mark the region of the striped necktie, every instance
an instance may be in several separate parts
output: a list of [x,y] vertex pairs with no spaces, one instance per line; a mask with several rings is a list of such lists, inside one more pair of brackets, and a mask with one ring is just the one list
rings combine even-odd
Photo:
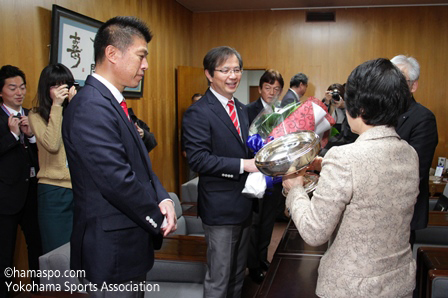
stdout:
[[230,118],[234,125],[239,135],[241,136],[241,133],[239,124],[235,108],[235,105],[233,100],[229,100],[227,104],[229,108],[229,114]]

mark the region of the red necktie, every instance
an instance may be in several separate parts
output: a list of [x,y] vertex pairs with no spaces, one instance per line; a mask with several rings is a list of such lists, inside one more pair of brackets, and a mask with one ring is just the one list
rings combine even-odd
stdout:
[[128,119],[130,119],[129,116],[127,105],[125,101],[126,100],[122,100],[122,103],[121,101],[120,105],[123,109]]
[[238,120],[235,109],[235,105],[233,100],[229,100],[227,104],[229,108],[229,114],[230,118],[234,125],[239,135],[241,136],[241,134]]

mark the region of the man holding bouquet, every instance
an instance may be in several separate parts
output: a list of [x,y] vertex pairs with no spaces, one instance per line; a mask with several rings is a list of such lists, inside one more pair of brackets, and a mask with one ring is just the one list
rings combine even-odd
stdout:
[[232,96],[240,83],[243,63],[240,55],[235,49],[228,47],[218,47],[209,51],[203,60],[204,70],[210,87],[202,98],[185,112],[183,120],[183,138],[189,164],[192,170],[199,174],[198,191],[198,213],[202,220],[207,244],[207,272],[204,283],[204,297],[240,297],[245,273],[252,208],[252,199],[246,198],[242,193],[248,173],[257,171],[253,159],[249,159],[251,154],[245,143],[248,136],[249,122],[246,107]]

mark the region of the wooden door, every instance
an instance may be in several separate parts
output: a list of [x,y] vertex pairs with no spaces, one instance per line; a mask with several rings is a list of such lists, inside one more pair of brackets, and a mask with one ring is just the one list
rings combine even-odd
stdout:
[[203,68],[184,66],[179,66],[177,70],[177,115],[178,157],[179,162],[178,163],[179,178],[178,193],[180,197],[180,186],[189,180],[189,169],[186,158],[183,156],[181,146],[181,134],[183,114],[192,103],[191,97],[196,93],[204,94],[208,87],[207,80]]

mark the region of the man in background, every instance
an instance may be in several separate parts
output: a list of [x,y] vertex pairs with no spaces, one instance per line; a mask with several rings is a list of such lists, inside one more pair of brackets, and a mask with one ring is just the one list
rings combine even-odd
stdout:
[[207,271],[204,283],[204,297],[240,297],[245,273],[252,209],[252,200],[241,195],[249,172],[257,171],[253,159],[249,159],[251,154],[245,143],[248,136],[249,124],[246,107],[233,96],[241,80],[243,62],[240,55],[235,49],[228,47],[218,47],[209,51],[203,60],[204,70],[210,87],[200,100],[188,108],[183,117],[183,135],[185,148],[191,169],[199,174],[198,191],[198,212],[203,222],[207,247]]
[[[147,272],[152,268],[154,261],[154,249],[161,246],[162,236],[176,230],[176,218],[173,203],[152,169],[147,150],[128,114],[126,103],[122,94],[125,87],[136,87],[139,83],[148,67],[147,57],[148,51],[147,45],[152,36],[146,25],[141,21],[132,17],[116,17],[109,20],[99,28],[94,41],[94,48],[96,68],[93,75],[87,77],[85,85],[71,102],[64,115],[63,126],[63,135],[73,187],[75,207],[73,232],[71,239],[71,269],[84,271],[86,288],[91,297],[108,297],[111,293],[101,291],[102,285],[140,284],[144,282]],[[144,297],[140,286],[138,292],[125,291],[115,295],[119,297]],[[164,217],[167,224],[163,225]]]
[[[26,93],[26,80],[25,75],[19,68],[9,65],[5,65],[0,70],[0,203],[0,297],[8,297],[8,291],[6,282],[11,282],[10,278],[6,276],[8,268],[12,268],[16,241],[17,229],[19,224],[25,236],[28,252],[28,260],[29,270],[39,270],[38,258],[42,253],[42,248],[37,215],[37,183],[38,161],[36,140],[30,128],[27,115],[29,111],[22,106]],[[35,277],[31,279],[34,284],[39,284],[39,278]]]
[[[438,143],[438,137],[436,121],[434,114],[428,109],[416,101],[412,95],[411,102],[409,109],[399,118],[396,130],[400,137],[408,142],[417,152],[419,159],[419,172],[420,176],[419,193],[414,209],[414,213],[411,223],[411,235],[410,242],[412,246],[415,241],[415,230],[426,228],[427,226],[429,214],[429,172],[436,147]],[[401,71],[406,78],[408,84],[411,92],[413,95],[417,91],[420,72],[420,68],[419,64],[415,58],[402,55],[398,55],[391,59],[391,62],[395,64]]]
[[[264,278],[264,271],[268,270],[270,263],[267,258],[268,256],[268,250],[276,218],[285,210],[285,199],[282,193],[282,183],[272,184],[272,177],[265,177],[270,181],[269,186],[266,190],[263,198],[258,200],[258,212],[254,211],[253,215],[248,256],[247,265],[249,269],[249,275],[254,282],[261,283]],[[258,89],[260,94],[260,99],[247,105],[248,114],[250,123],[252,123],[259,113],[265,109],[272,109],[271,106],[281,93],[284,85],[284,81],[280,73],[274,69],[269,69],[261,76]]]
[[289,89],[283,98],[281,104],[282,107],[293,102],[299,102],[301,97],[305,94],[307,89],[308,83],[308,78],[305,74],[301,73],[298,73],[292,77],[290,81],[290,87]]

